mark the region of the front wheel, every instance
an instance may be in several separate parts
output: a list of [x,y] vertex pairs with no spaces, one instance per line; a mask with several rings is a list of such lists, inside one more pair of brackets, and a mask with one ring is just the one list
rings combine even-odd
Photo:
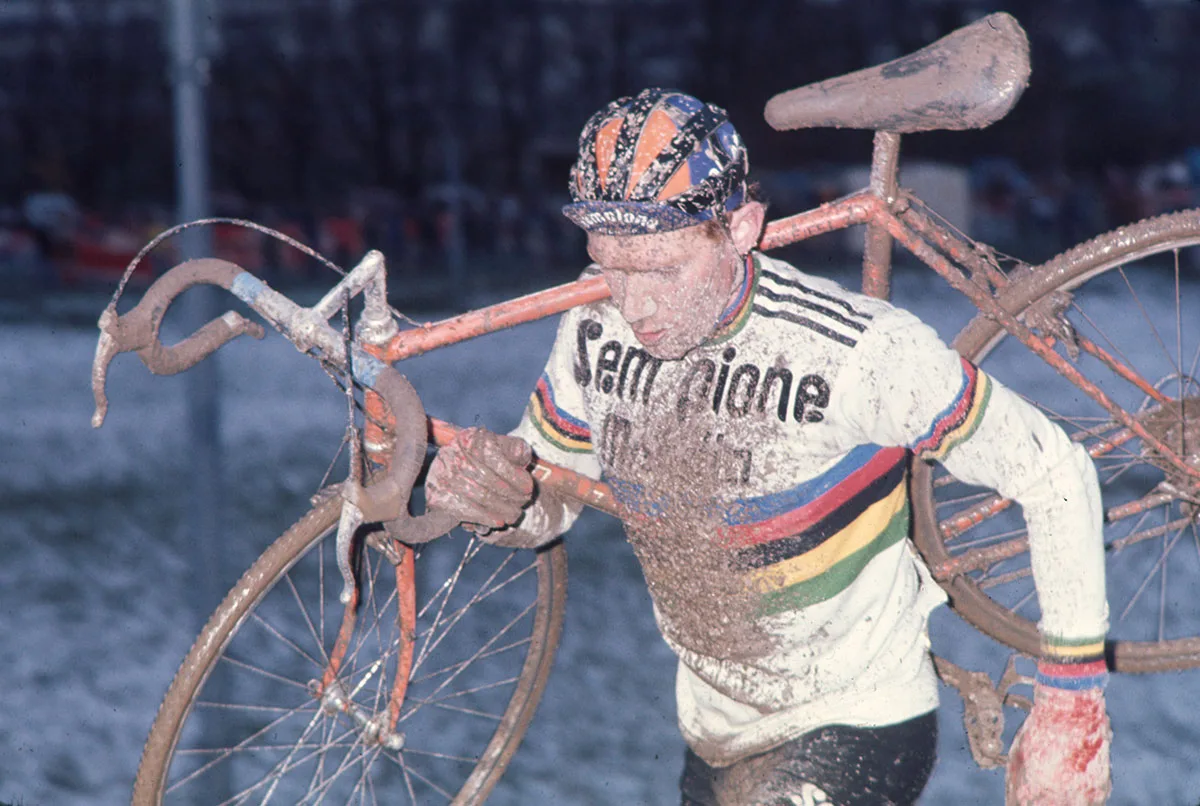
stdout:
[[[1088,241],[1009,283],[999,302],[1071,361],[1072,365],[1184,461],[1178,462],[1142,440],[986,316],[977,315],[954,340],[955,349],[998,380],[1026,398],[1090,451],[1098,471],[1104,507],[1112,668],[1123,672],[1144,672],[1200,666],[1200,500],[1200,300],[1200,211],[1190,210],[1140,222]],[[1039,653],[1038,600],[1033,587],[1023,518],[986,490],[970,487],[920,462],[913,471],[914,539],[960,615],[990,636],[1028,655]]]
[[[457,533],[424,545],[415,561],[416,630],[405,635],[399,614],[408,591],[390,560],[367,542],[359,552],[360,609],[335,680],[324,680],[343,614],[334,546],[341,501],[335,495],[316,506],[264,552],[222,602],[183,661],[152,726],[135,784],[133,804],[182,803],[480,803],[489,795],[519,744],[543,691],[559,637],[565,601],[566,557],[561,541],[539,552],[499,549]],[[388,714],[398,666],[410,665],[407,689],[397,712]]]

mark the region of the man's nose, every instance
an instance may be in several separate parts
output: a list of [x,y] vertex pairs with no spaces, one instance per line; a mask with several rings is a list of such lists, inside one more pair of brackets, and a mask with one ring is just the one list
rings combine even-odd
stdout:
[[658,306],[652,294],[641,283],[631,282],[626,285],[619,301],[619,307],[624,318],[631,323],[635,323],[651,317],[657,312]]

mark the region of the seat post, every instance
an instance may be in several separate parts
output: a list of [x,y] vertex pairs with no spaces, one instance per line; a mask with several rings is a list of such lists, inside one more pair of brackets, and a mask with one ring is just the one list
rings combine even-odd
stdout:
[[[892,237],[881,225],[870,223],[866,229],[863,258],[863,293],[886,300],[890,295],[890,278],[892,247]],[[900,134],[881,130],[875,132],[872,162],[869,180],[869,191],[889,205],[896,198]]]

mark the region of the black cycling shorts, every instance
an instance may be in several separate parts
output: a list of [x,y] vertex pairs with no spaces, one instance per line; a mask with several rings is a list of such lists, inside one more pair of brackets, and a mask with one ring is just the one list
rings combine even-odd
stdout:
[[936,711],[908,721],[879,728],[859,728],[837,725],[817,729],[770,751],[746,758],[726,768],[713,768],[688,748],[680,784],[683,806],[905,806],[915,803],[933,771],[936,752],[937,728]]

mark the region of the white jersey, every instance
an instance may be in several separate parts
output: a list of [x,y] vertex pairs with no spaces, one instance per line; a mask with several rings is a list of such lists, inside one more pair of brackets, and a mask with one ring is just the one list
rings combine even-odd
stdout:
[[[625,528],[646,576],[660,630],[680,659],[676,688],[680,729],[696,753],[713,766],[724,766],[827,724],[885,726],[926,713],[938,704],[927,634],[927,616],[945,597],[909,544],[908,464],[911,456],[942,462],[962,480],[988,485],[1022,504],[1030,528],[1034,576],[1042,593],[1043,635],[1065,655],[1102,640],[1107,628],[1099,494],[1088,455],[1034,409],[963,359],[910,313],[754,253],[742,288],[710,340],[678,361],[650,357],[609,300],[564,314],[552,353],[516,434],[527,439],[542,458],[606,480],[630,513]],[[1067,569],[1053,563],[1054,554],[1072,557]]]

